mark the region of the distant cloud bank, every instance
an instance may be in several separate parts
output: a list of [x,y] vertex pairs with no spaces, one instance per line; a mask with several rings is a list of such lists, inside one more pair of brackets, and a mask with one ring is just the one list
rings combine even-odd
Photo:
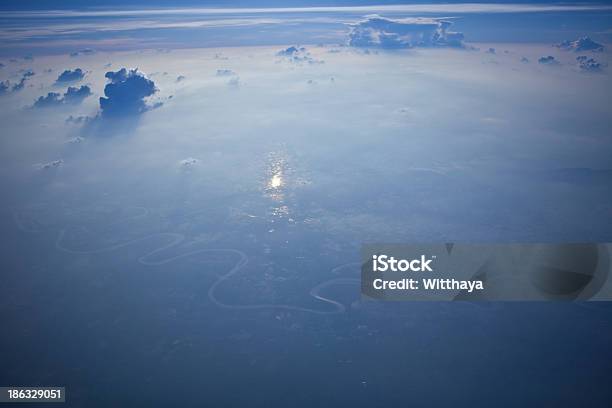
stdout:
[[604,46],[594,41],[588,37],[583,37],[574,41],[566,40],[556,45],[558,48],[569,51],[580,52],[591,51],[600,52],[604,50]]
[[452,23],[445,20],[424,18],[389,19],[377,15],[371,15],[361,22],[353,24],[349,33],[348,44],[357,47],[375,47],[388,49],[422,47],[463,47],[464,34],[457,32],[453,32],[448,30]]

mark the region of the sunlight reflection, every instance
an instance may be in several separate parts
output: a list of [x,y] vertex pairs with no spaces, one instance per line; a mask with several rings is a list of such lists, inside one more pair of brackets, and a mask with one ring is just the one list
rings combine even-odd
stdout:
[[265,194],[276,203],[270,208],[268,213],[273,223],[275,219],[287,218],[291,212],[285,201],[286,197],[285,196],[288,181],[287,177],[290,170],[287,164],[287,160],[285,155],[281,153],[271,153],[268,159],[268,167],[265,182]]
[[281,174],[280,170],[278,173],[273,175],[271,179],[269,180],[268,187],[271,189],[276,189],[280,188],[283,184],[282,172]]

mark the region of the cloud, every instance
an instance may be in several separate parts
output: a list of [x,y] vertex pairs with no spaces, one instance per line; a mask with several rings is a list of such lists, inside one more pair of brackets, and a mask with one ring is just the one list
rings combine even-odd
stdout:
[[66,70],[61,73],[58,77],[56,81],[57,83],[61,83],[78,81],[84,78],[85,74],[83,70],[81,68],[77,68],[73,70]]
[[47,170],[49,169],[58,168],[64,164],[64,162],[62,159],[58,159],[50,162],[37,165],[37,167],[41,170]]
[[185,170],[189,170],[193,168],[198,165],[200,161],[199,160],[195,158],[190,157],[180,161],[179,164],[180,167]]
[[307,50],[303,47],[299,48],[296,46],[291,46],[286,49],[277,52],[277,55],[280,56],[291,57],[297,54],[301,51]]
[[227,83],[230,86],[238,87],[241,83],[240,78],[237,76],[235,76],[231,78]]
[[177,83],[185,80],[187,78],[183,75],[179,75],[178,77],[177,75],[176,81]]
[[68,103],[75,104],[81,103],[84,99],[92,94],[91,90],[89,86],[84,85],[78,88],[76,87],[68,87],[63,99],[64,103]]
[[452,23],[445,20],[425,18],[388,19],[375,14],[358,23],[351,25],[348,41],[349,45],[357,47],[376,47],[390,49],[420,47],[463,47],[463,41],[464,37],[462,33],[447,31]]
[[100,97],[100,105],[103,117],[117,117],[131,115],[137,115],[151,108],[146,104],[144,99],[158,92],[154,82],[136,69],[127,70],[126,67],[114,72],[112,71],[106,72],[105,77],[111,81],[105,86],[104,91],[105,97]]
[[303,62],[311,64],[320,64],[324,63],[324,61],[313,58],[308,50],[305,47],[291,46],[287,48],[276,53],[276,55],[288,59],[290,62],[301,63]]
[[96,51],[90,48],[85,48],[87,49],[84,49],[70,53],[70,56],[73,57],[77,57],[83,55],[90,55],[95,54]]
[[92,94],[91,89],[85,85],[79,88],[73,87],[69,87],[62,97],[58,92],[50,92],[45,96],[41,96],[34,102],[33,107],[36,108],[43,108],[62,105],[63,104],[76,104],[80,103],[88,96]]
[[555,59],[555,57],[548,55],[550,56],[545,56],[541,57],[538,59],[538,63],[545,65],[558,65],[559,63],[559,61]]
[[592,58],[588,58],[587,56],[579,56],[575,58],[579,62],[579,67],[582,71],[595,72],[601,71],[602,67],[602,64]]
[[218,69],[216,73],[216,76],[223,77],[232,77],[228,80],[227,85],[234,87],[237,87],[241,85],[240,77],[238,75],[235,71],[228,69]]
[[20,81],[12,87],[12,91],[18,91],[24,88],[26,80],[26,77],[22,77]]
[[218,69],[216,72],[216,76],[230,76],[235,75],[237,74],[233,71],[229,69]]
[[56,106],[62,104],[62,99],[60,94],[55,92],[50,92],[45,96],[41,96],[34,102],[33,107],[36,108],[43,108],[47,107]]
[[5,95],[17,90],[22,89],[23,87],[24,82],[25,82],[23,78],[22,79],[19,83],[12,86],[9,80],[1,81],[0,84],[0,95]]
[[0,95],[3,95],[22,90],[25,86],[26,81],[31,77],[36,74],[30,70],[20,71],[23,72],[22,77],[19,81],[11,86],[10,80],[7,80],[0,82]]
[[6,94],[10,92],[10,82],[7,80],[0,82],[0,95],[2,95]]
[[66,123],[73,124],[85,124],[90,122],[94,119],[93,118],[89,116],[78,116],[76,117],[72,115],[70,115],[65,121]]
[[600,52],[604,50],[604,46],[594,41],[588,37],[583,37],[574,41],[566,40],[554,46],[564,50],[578,52],[591,51]]
[[486,53],[491,54],[496,54],[496,49],[494,48],[488,48],[488,51],[487,49]]
[[80,136],[76,136],[74,137],[69,139],[64,143],[69,144],[78,144],[83,142],[84,140],[84,138]]

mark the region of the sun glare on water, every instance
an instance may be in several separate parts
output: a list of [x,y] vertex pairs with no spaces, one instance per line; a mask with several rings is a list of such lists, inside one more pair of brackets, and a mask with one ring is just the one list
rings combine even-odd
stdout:
[[268,186],[268,187],[272,189],[276,189],[280,188],[283,184],[283,180],[282,175],[279,171],[279,173],[273,175],[269,181]]

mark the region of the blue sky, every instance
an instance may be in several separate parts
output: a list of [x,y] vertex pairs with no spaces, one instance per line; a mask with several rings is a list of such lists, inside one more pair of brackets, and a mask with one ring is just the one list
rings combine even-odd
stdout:
[[[204,7],[286,7],[353,5],[392,4],[422,4],[465,3],[465,1],[456,0],[434,1],[369,0],[317,0],[313,1],[299,0],[285,0],[281,1],[267,0],[215,0],[211,1],[203,0],[157,0],[153,1],[143,0],[63,0],[59,1],[37,0],[23,0],[21,1],[5,1],[0,4],[0,8],[9,9],[27,9],[31,8],[40,9],[74,8],[93,7],[176,7],[181,6]],[[513,0],[509,1],[497,0],[472,2],[477,3],[505,4],[552,3],[582,4],[591,3],[610,3],[610,1],[584,1],[578,0],[570,2],[562,2],[551,0],[541,0],[536,2],[527,0]]]
[[611,42],[612,34],[609,4],[498,4],[413,4],[403,5],[379,4],[374,6],[355,3],[338,3],[334,6],[312,6],[316,3],[212,3],[206,2],[190,3],[188,8],[147,2],[146,6],[105,3],[92,8],[88,2],[53,3],[53,8],[66,7],[65,11],[26,10],[27,6],[49,6],[50,3],[19,3],[14,4],[24,9],[7,12],[0,22],[0,56],[10,57],[41,53],[77,52],[82,48],[94,48],[100,50],[122,50],[140,48],[172,48],[309,43],[344,43],[347,24],[355,23],[368,14],[377,14],[392,18],[415,17],[449,18],[453,23],[453,28],[464,33],[468,42],[542,43],[554,43],[588,34],[600,42]]

